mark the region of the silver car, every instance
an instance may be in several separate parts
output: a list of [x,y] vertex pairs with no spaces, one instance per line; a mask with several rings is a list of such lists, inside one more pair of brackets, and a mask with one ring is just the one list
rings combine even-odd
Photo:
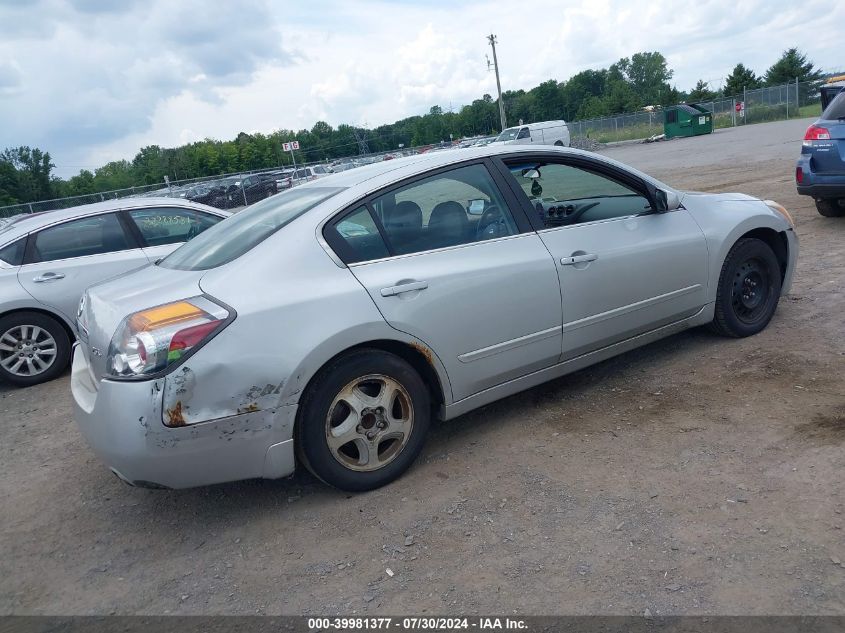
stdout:
[[77,423],[94,452],[123,480],[138,485],[180,488],[248,478],[279,478],[293,473],[297,461],[330,485],[351,491],[376,488],[401,475],[420,453],[432,418],[447,419],[686,328],[707,325],[729,337],[751,336],[766,327],[792,278],[799,246],[789,214],[780,205],[742,194],[680,193],[648,176],[609,159],[577,150],[515,146],[458,150],[382,162],[315,181],[262,201],[186,244],[155,265],[87,290],[78,309],[80,340],[74,351],[71,380]]
[[148,264],[167,255],[184,242],[231,214],[174,198],[114,200],[57,211],[45,212],[0,219],[0,378],[17,385],[27,386],[53,379],[67,367],[76,333],[75,314],[82,293],[90,285]]

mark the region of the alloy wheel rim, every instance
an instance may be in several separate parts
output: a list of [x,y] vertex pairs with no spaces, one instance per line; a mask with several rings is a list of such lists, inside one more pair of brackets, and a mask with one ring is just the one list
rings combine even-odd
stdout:
[[383,468],[397,457],[407,444],[412,432],[414,420],[412,402],[407,390],[397,381],[382,374],[370,374],[356,379],[347,384],[333,400],[326,417],[325,434],[328,447],[333,457],[347,469],[362,472],[370,472]]
[[735,314],[739,320],[747,324],[753,324],[766,315],[771,289],[769,270],[765,263],[755,257],[743,262],[736,270],[732,286],[732,306]]
[[0,335],[0,366],[11,374],[22,377],[29,377],[38,375],[48,370],[55,361],[57,353],[57,345],[55,339],[47,330],[35,325],[18,325],[10,328]]

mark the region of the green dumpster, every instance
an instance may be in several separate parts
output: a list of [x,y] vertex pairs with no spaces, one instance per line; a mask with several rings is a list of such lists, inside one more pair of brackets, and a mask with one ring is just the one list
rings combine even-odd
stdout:
[[664,131],[666,138],[693,136],[712,133],[713,129],[713,120],[712,113],[698,104],[681,104],[668,107],[664,111]]

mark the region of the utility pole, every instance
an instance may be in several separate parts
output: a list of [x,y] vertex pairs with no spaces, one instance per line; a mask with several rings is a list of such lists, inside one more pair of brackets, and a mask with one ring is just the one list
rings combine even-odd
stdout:
[[[487,38],[492,48],[493,56],[493,64],[496,78],[498,93],[499,107],[501,123],[501,132],[506,128],[506,121],[501,87],[496,52],[496,36],[491,33]],[[489,59],[488,61],[488,70],[489,68]]]

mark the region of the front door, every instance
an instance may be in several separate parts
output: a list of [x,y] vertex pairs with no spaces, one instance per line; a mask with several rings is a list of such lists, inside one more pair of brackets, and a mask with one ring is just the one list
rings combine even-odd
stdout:
[[61,312],[73,323],[81,295],[87,287],[104,280],[148,264],[148,258],[126,231],[115,213],[107,213],[73,220],[45,228],[29,236],[24,261],[18,272],[19,282],[36,300]]
[[708,254],[703,232],[685,209],[654,213],[647,191],[630,178],[615,179],[612,172],[588,169],[588,165],[567,163],[565,158],[505,161],[542,222],[539,234],[553,256],[559,271],[562,290],[563,336],[563,359],[567,360],[693,315],[705,305]]
[[330,242],[343,241],[351,271],[367,290],[387,322],[396,329],[416,337],[435,352],[448,372],[455,401],[496,385],[556,363],[559,359],[561,340],[560,290],[555,266],[541,239],[531,230],[523,213],[521,219],[506,201],[483,162],[449,169],[376,196],[327,228],[335,233]]

